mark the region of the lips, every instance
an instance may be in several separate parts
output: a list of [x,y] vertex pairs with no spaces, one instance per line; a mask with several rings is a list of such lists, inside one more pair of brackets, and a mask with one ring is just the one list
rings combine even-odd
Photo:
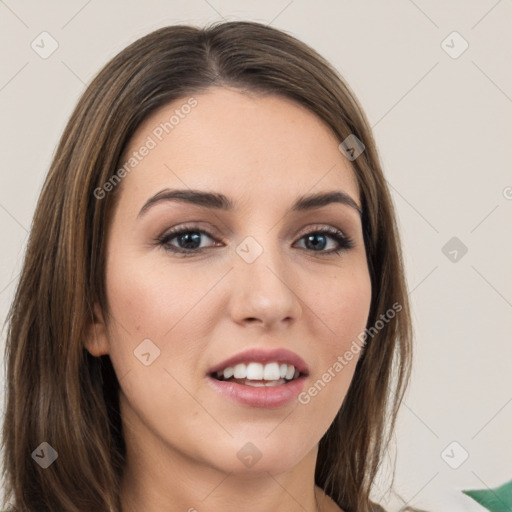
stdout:
[[[209,369],[206,376],[208,385],[217,393],[224,397],[241,405],[256,408],[275,409],[287,406],[297,400],[297,396],[302,392],[309,374],[309,368],[303,359],[298,355],[286,349],[278,349],[266,350],[259,348],[253,348],[237,354],[215,365]],[[262,376],[269,379],[280,379],[266,381],[258,380]],[[291,380],[285,379],[295,372]],[[278,378],[286,371],[285,378]],[[242,375],[248,378],[237,379]],[[229,375],[228,381],[224,376]],[[263,376],[261,373],[264,366]]]
[[211,377],[207,377],[207,382],[213,391],[224,398],[239,405],[246,407],[265,409],[277,409],[289,406],[296,402],[298,397],[305,387],[307,377],[301,376],[294,380],[282,385],[269,387],[253,387],[234,382],[222,381],[217,380]]
[[248,364],[252,362],[260,363],[264,365],[268,363],[276,362],[282,364],[293,365],[299,371],[301,375],[309,376],[309,369],[305,361],[297,354],[289,350],[281,348],[278,349],[266,350],[259,348],[253,348],[237,354],[215,365],[208,370],[208,376],[215,376],[216,372],[221,372],[228,367],[233,367],[239,363]]

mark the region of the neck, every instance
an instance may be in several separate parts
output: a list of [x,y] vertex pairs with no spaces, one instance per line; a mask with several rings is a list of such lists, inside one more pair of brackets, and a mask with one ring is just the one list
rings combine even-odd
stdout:
[[245,438],[237,440],[212,431],[210,449],[205,449],[207,442],[183,444],[166,442],[143,422],[129,407],[124,407],[122,412],[124,437],[127,451],[120,492],[121,508],[122,512],[214,512],[238,512],[245,509],[254,512],[266,512],[270,510],[282,512],[332,512],[341,510],[315,485],[314,478],[318,448],[318,443],[304,455],[294,457],[294,452],[300,453],[301,446],[291,447],[281,454],[277,453],[283,447],[271,441],[265,446],[265,437],[258,441],[258,448],[268,457],[263,457],[250,468],[244,466],[237,457],[238,447],[247,443]]
[[150,442],[136,448],[128,439],[127,446],[127,455],[120,493],[122,512],[202,512],[238,512],[242,510],[251,510],[251,512],[267,512],[271,510],[282,512],[328,512],[327,499],[323,492],[314,484],[314,472],[318,446],[294,467],[279,474],[272,474],[266,471],[234,472],[226,472],[201,460],[194,460],[182,453],[167,446],[163,450],[161,445],[152,447]]

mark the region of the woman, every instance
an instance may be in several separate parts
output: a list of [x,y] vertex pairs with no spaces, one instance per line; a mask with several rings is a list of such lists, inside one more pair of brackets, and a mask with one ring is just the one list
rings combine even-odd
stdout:
[[8,496],[15,511],[113,511],[249,510],[366,511],[383,509],[370,500],[373,482],[394,427],[396,415],[410,375],[412,332],[400,245],[393,207],[368,123],[354,95],[332,67],[310,47],[281,31],[253,22],[224,22],[202,29],[185,26],[164,27],[134,42],[110,61],[86,89],[64,131],[37,206],[23,269],[8,320],[8,393],[3,435]]

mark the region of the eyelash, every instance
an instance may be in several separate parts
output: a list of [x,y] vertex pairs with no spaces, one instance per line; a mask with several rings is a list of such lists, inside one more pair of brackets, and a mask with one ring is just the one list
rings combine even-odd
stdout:
[[[215,241],[217,240],[211,234],[204,230],[193,226],[183,226],[164,234],[157,239],[157,245],[162,247],[165,250],[176,254],[180,254],[184,256],[191,256],[203,252],[204,249],[180,249],[170,245],[169,242],[180,235],[188,233],[197,233],[205,235]],[[306,249],[304,250],[325,255],[339,255],[341,252],[354,248],[354,241],[336,228],[324,228],[313,230],[301,236],[300,240],[311,235],[322,235],[327,234],[339,244],[339,248],[328,251],[315,251]]]

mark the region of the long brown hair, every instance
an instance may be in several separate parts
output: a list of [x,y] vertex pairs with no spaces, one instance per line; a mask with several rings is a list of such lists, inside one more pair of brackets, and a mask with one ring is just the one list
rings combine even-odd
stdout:
[[[98,73],[81,97],[63,133],[37,205],[20,280],[7,320],[7,388],[6,413],[3,427],[4,473],[8,498],[15,511],[120,512],[119,487],[123,469],[125,450],[118,405],[118,382],[108,356],[92,357],[84,347],[84,337],[93,319],[93,305],[97,301],[108,319],[105,283],[105,248],[109,224],[120,186],[99,200],[95,194],[117,171],[124,149],[140,123],[152,112],[171,101],[199,93],[213,86],[226,86],[289,97],[309,109],[330,126],[340,142],[354,134],[366,149],[351,163],[360,188],[364,239],[373,292],[367,328],[372,334],[367,339],[341,410],[320,442],[314,481],[346,512],[376,510],[369,494],[395,426],[396,416],[410,376],[412,357],[412,330],[399,236],[392,201],[384,178],[369,123],[353,93],[331,65],[308,46],[284,32],[255,22],[220,22],[205,28],[178,25],[161,28],[127,46]],[[58,452],[58,461],[43,470],[30,455],[45,441]],[[379,320],[398,304],[400,308],[395,317],[376,330]]]

